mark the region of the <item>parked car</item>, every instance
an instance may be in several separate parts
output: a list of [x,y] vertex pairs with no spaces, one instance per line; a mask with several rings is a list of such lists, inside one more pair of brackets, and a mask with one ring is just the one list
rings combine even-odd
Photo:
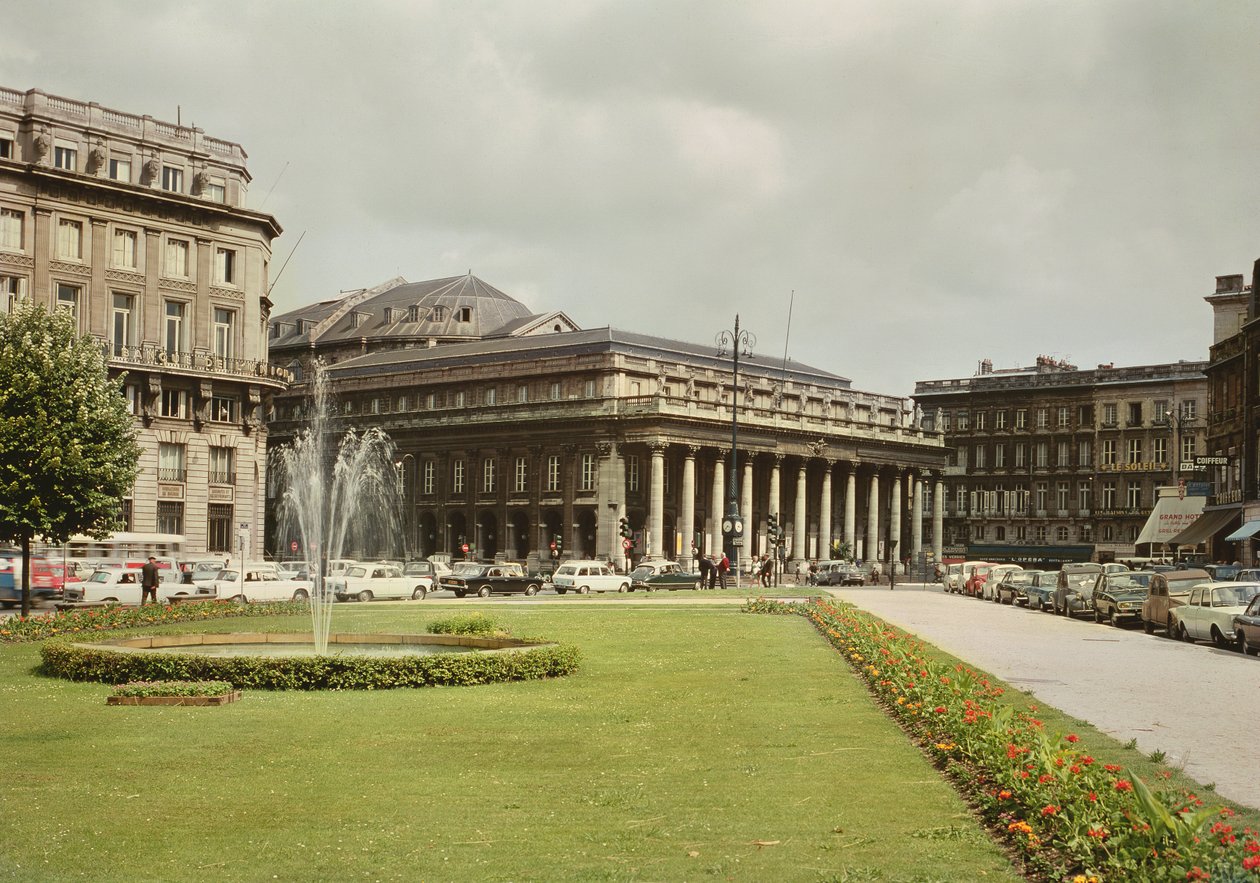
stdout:
[[1130,568],[1125,564],[1117,562],[1108,562],[1103,564],[1103,572],[1108,574],[1115,573],[1121,573],[1129,571]]
[[1241,566],[1237,564],[1207,564],[1202,567],[1209,575],[1213,581],[1229,581],[1236,580],[1237,574],[1241,571]]
[[[988,562],[980,561],[965,561],[961,565],[957,565],[959,569],[956,574],[951,572],[946,590],[962,594],[966,594],[966,586],[976,567],[987,566]],[[954,566],[951,564],[951,571]]]
[[221,570],[228,566],[228,561],[226,557],[213,557],[180,562],[181,582],[194,584],[198,586],[210,586],[215,580]]
[[1212,581],[1205,569],[1185,569],[1165,572],[1156,572],[1152,578],[1148,595],[1143,603],[1141,616],[1144,630],[1147,634],[1153,634],[1157,628],[1167,629],[1168,615],[1170,609],[1184,604],[1194,586]]
[[1250,569],[1240,569],[1238,573],[1234,576],[1234,580],[1240,582],[1260,582],[1260,569],[1254,568]]
[[942,580],[943,589],[947,593],[957,592],[961,587],[963,581],[964,563],[954,562],[946,565],[943,573]]
[[1015,564],[997,564],[991,568],[980,588],[979,596],[985,600],[997,600],[996,591],[998,583],[1009,573],[1023,571],[1022,566]]
[[1023,588],[1026,598],[1026,605],[1030,610],[1047,611],[1052,609],[1054,591],[1057,585],[1058,571],[1041,571],[1035,573],[1031,582]]
[[259,569],[223,569],[208,587],[198,587],[197,596],[205,595],[239,602],[282,601],[288,600],[301,601],[310,599],[310,582],[282,577],[274,568]]
[[996,585],[994,595],[994,601],[998,603],[1027,605],[1028,599],[1026,592],[1027,587],[1031,585],[1036,575],[1045,571],[1025,570],[1010,570],[1005,573]]
[[[64,595],[65,601],[114,602],[139,605],[142,599],[141,572],[138,568],[115,567],[97,570],[87,580],[67,585]],[[173,579],[159,583],[157,591],[158,602],[167,602],[174,595],[190,595],[192,587]]]
[[853,563],[848,561],[829,560],[819,563],[815,579],[815,585],[826,586],[834,586],[861,585],[865,584],[865,573]]
[[1260,655],[1260,595],[1253,597],[1249,605],[1243,613],[1235,616],[1234,621],[1234,629],[1239,641],[1240,647],[1246,655]]
[[990,572],[995,565],[987,562],[974,565],[968,572],[963,588],[963,593],[971,597],[981,597],[982,590]]
[[[440,577],[451,573],[451,568],[443,562],[435,562],[425,559],[409,561],[403,566],[402,571],[404,576],[416,582],[417,586],[424,585],[426,592],[436,591],[438,587],[438,581]],[[415,589],[413,589],[413,597],[415,594]]]
[[410,598],[421,600],[426,596],[430,588],[430,584],[417,578],[405,576],[399,567],[388,564],[354,564],[338,575],[329,577],[327,581],[331,592],[338,601],[346,601],[352,598],[361,602],[367,602],[377,599],[405,599]]
[[452,590],[458,598],[473,594],[479,597],[488,597],[494,594],[523,593],[528,596],[536,595],[542,584],[541,579],[527,575],[521,565],[514,563],[481,564],[470,562],[463,562],[455,567],[450,575],[439,577],[440,588]]
[[631,587],[631,579],[629,575],[619,574],[606,561],[586,560],[569,560],[560,565],[552,575],[551,581],[557,594],[563,595],[571,590],[579,594],[586,594],[592,591],[600,592],[611,591],[626,593]]
[[631,590],[641,589],[649,592],[658,589],[676,590],[681,589],[703,589],[699,575],[685,570],[676,562],[665,560],[642,562],[631,573]]
[[1103,566],[1096,563],[1083,562],[1064,564],[1060,569],[1052,602],[1053,611],[1057,615],[1073,616],[1093,612],[1092,593],[1097,576],[1103,572]]
[[1099,574],[1092,593],[1095,622],[1108,622],[1115,627],[1121,627],[1124,622],[1140,620],[1142,603],[1147,596],[1153,572],[1145,571],[1122,571]]
[[1251,600],[1260,593],[1260,583],[1241,583],[1234,581],[1197,586],[1192,589],[1186,604],[1171,610],[1168,627],[1170,633],[1190,643],[1199,640],[1210,641],[1219,648],[1235,648],[1239,642],[1233,619],[1245,612]]

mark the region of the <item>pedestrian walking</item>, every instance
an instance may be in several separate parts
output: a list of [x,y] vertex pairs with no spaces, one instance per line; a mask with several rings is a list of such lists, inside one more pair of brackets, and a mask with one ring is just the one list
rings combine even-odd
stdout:
[[155,556],[149,556],[147,563],[141,567],[141,585],[142,589],[141,604],[142,606],[149,597],[156,605],[157,601],[157,590],[160,580],[160,575]]
[[773,562],[769,555],[763,555],[760,570],[761,585],[766,588],[770,587],[771,579],[773,571]]
[[725,552],[716,567],[719,584],[721,589],[727,589],[727,574],[730,568],[730,562]]

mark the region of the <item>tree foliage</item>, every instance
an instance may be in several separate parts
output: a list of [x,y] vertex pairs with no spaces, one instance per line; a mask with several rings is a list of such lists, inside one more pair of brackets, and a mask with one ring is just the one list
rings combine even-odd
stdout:
[[[110,380],[101,349],[90,336],[79,336],[73,316],[63,309],[51,314],[43,307],[20,301],[10,314],[0,313],[0,539],[21,543],[26,553],[33,538],[57,544],[78,533],[101,537],[120,527],[120,500],[130,491],[138,472],[139,447],[132,418],[121,393],[121,378]],[[23,612],[29,608],[29,566],[24,560]]]

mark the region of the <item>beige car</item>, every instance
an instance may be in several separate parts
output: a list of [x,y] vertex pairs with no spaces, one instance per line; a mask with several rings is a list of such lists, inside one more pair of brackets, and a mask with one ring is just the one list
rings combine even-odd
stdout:
[[[1149,593],[1143,604],[1141,617],[1145,634],[1153,634],[1157,628],[1167,630],[1169,619],[1169,611],[1186,603],[1193,588],[1201,584],[1212,582],[1210,575],[1203,569],[1188,569],[1156,573],[1151,579]],[[1168,637],[1176,637],[1170,633]]]

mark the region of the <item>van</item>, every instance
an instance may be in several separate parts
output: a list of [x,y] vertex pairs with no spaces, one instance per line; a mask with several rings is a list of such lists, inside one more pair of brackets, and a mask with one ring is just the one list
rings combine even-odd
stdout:
[[599,592],[609,591],[626,592],[630,589],[631,581],[629,576],[618,574],[608,562],[592,560],[569,560],[560,565],[552,576],[552,583],[556,593],[562,595],[571,589],[579,594],[586,594],[593,590]]

